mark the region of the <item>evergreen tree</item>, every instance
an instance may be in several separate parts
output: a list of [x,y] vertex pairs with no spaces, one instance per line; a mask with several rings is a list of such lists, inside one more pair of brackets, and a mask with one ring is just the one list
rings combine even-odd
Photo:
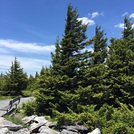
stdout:
[[40,75],[44,75],[45,71],[44,65],[41,69],[40,74]]
[[132,40],[134,37],[134,29],[132,27],[133,24],[132,24],[130,19],[125,16],[124,21],[124,30],[122,32],[123,39],[130,40]]
[[79,55],[81,50],[85,48],[83,47],[87,44],[83,41],[85,41],[87,37],[86,37],[85,33],[87,28],[87,25],[82,25],[82,21],[79,21],[78,18],[77,10],[75,9],[70,5],[68,7],[66,23],[65,30],[63,38],[60,43],[59,39],[57,39],[56,44],[56,48],[55,53],[52,53],[52,66],[55,71],[57,71],[58,75],[60,72],[60,75],[66,75],[70,77],[72,77],[77,74],[76,73],[76,72],[79,67],[78,62],[79,64],[80,58],[78,55]]
[[[66,22],[64,35],[62,41],[61,39],[60,45],[57,41],[56,48],[56,52],[54,56],[52,58],[53,67],[57,66],[59,68],[57,71],[60,76],[66,75],[68,81],[66,85],[66,89],[72,89],[77,87],[76,76],[78,75],[78,71],[80,67],[80,63],[81,57],[79,56],[81,52],[81,50],[83,50],[86,44],[86,41],[85,41],[87,38],[85,34],[87,27],[87,25],[82,25],[82,21],[79,21],[78,18],[77,10],[75,9],[70,5],[68,6],[67,17]],[[54,62],[56,61],[57,63],[55,64]],[[60,74],[59,72],[60,70]]]
[[[107,88],[103,84],[104,75],[106,70],[105,65],[104,63],[107,57],[107,38],[104,37],[105,35],[104,31],[101,30],[101,27],[97,26],[96,27],[95,31],[95,35],[91,40],[91,42],[93,46],[93,51],[89,56],[89,62],[88,60],[90,66],[88,66],[87,71],[86,69],[83,79],[84,77],[84,81],[83,88],[85,88],[81,91],[79,91],[80,96],[82,95],[83,97],[83,100],[81,96],[79,103],[80,101],[85,102],[84,105],[95,104],[97,104],[97,107],[100,107],[103,103],[103,93],[105,88]],[[87,98],[87,101],[84,99]],[[83,94],[85,95],[84,97]],[[90,92],[90,96],[89,94]]]
[[105,59],[106,61],[107,53],[107,38],[103,37],[105,36],[105,34],[103,30],[101,30],[101,27],[97,25],[95,31],[95,35],[92,40],[93,42],[92,41],[93,45],[93,49],[94,47],[93,52],[93,57],[92,58],[94,66],[96,64],[104,63]]
[[38,78],[40,76],[38,72],[36,70],[35,78]]
[[4,74],[2,72],[0,75],[0,95],[4,95],[5,93],[6,83],[6,79]]
[[68,6],[67,15],[65,29],[63,38],[62,38],[61,42],[56,44],[56,50],[55,57],[57,58],[52,57],[52,63],[54,63],[54,61],[58,62],[52,66],[52,68],[56,66],[59,68],[58,72],[61,78],[59,83],[56,88],[59,89],[59,93],[61,97],[60,103],[60,105],[65,108],[60,108],[65,110],[68,107],[74,109],[74,103],[71,102],[75,101],[72,99],[79,85],[78,83],[82,80],[82,78],[80,74],[80,71],[83,65],[81,64],[83,60],[83,56],[82,52],[87,44],[86,39],[87,39],[86,35],[87,25],[82,25],[82,21],[79,21],[78,19],[79,15],[77,13],[77,9],[72,9],[74,8],[70,5]]
[[74,108],[74,104],[72,103],[74,94],[78,87],[79,73],[81,58],[81,52],[84,48],[86,44],[86,40],[87,38],[85,34],[87,27],[87,25],[82,25],[82,21],[79,21],[78,18],[77,10],[75,9],[70,5],[69,4],[67,12],[67,16],[65,28],[64,35],[61,41],[60,42],[58,38],[56,41],[55,46],[56,48],[55,53],[51,53],[52,57],[52,65],[49,70],[50,71],[45,71],[50,73],[46,77],[46,74],[40,77],[38,92],[36,95],[37,100],[41,102],[43,102],[38,105],[38,109],[41,109],[39,110],[48,114],[48,112],[47,112],[43,110],[43,106],[44,106],[48,109],[49,113],[53,113],[52,112],[52,109],[55,109],[61,112],[63,112],[68,111],[68,107],[72,108],[73,109]]
[[55,45],[55,52],[53,53],[51,53],[52,61],[51,60],[53,69],[53,75],[57,75],[61,74],[61,66],[59,65],[63,64],[61,62],[61,58],[60,60],[61,56],[61,52],[60,43],[59,37],[57,37]]
[[26,89],[27,85],[27,77],[26,73],[23,72],[23,68],[20,67],[20,63],[18,62],[16,56],[14,62],[12,62],[12,65],[9,71],[6,76],[8,77],[6,77],[7,85],[6,90],[8,95],[21,95],[22,91],[22,90]]
[[115,102],[118,100],[121,102],[128,104],[130,103],[133,104],[134,100],[134,85],[134,69],[133,71],[134,63],[134,52],[132,48],[133,43],[133,33],[132,24],[131,24],[129,19],[125,17],[124,22],[124,29],[122,33],[123,33],[123,38],[118,40],[116,39],[111,39],[111,43],[109,52],[109,56],[107,60],[107,70],[108,68],[107,75],[107,79],[105,85],[106,83],[109,87],[106,92],[105,91],[107,97],[108,103],[114,104],[114,105],[118,104]]

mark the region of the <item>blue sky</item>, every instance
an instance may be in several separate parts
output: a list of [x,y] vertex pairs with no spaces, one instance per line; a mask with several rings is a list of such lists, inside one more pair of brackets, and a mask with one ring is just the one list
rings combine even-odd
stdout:
[[79,16],[79,20],[83,20],[83,23],[88,23],[87,36],[90,38],[94,36],[95,27],[97,24],[101,26],[104,31],[106,32],[106,36],[110,39],[112,37],[121,38],[121,32],[123,28],[123,23],[124,15],[126,15],[132,19],[131,22],[134,23],[134,0],[75,0],[0,0],[0,74],[1,72],[5,73],[10,68],[12,60],[13,62],[15,55],[23,68],[25,73],[26,71],[28,75],[33,73],[33,76],[37,70],[39,72],[43,65],[45,67],[51,65],[51,59],[50,52],[53,52],[55,48],[54,46],[57,36],[58,36],[62,39],[64,32],[66,14],[68,5],[71,3],[73,6],[77,8]]

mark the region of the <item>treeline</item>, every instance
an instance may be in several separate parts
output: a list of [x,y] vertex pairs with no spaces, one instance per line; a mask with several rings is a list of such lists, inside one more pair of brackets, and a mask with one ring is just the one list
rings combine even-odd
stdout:
[[[34,103],[30,103],[24,106],[24,108],[27,114],[32,114],[49,115],[54,118],[58,118],[58,123],[71,123],[74,121],[80,121],[91,129],[94,127],[98,127],[102,128],[102,133],[117,134],[126,133],[133,134],[134,132],[134,106],[133,108],[134,102],[134,30],[132,26],[131,20],[127,17],[124,18],[124,28],[122,32],[122,36],[120,39],[112,38],[110,40],[110,44],[107,43],[108,39],[105,32],[101,28],[101,26],[96,25],[95,33],[94,37],[89,40],[86,34],[87,29],[87,25],[83,25],[81,21],[77,20],[79,16],[76,9],[75,9],[69,4],[68,8],[65,28],[63,38],[60,40],[58,37],[55,44],[55,52],[50,54],[52,58],[51,61],[52,65],[48,68],[42,68],[40,73],[33,77],[31,75],[29,79],[25,79],[27,83],[22,79],[18,79],[25,83],[24,86],[17,91],[14,87],[15,92],[19,92],[20,89],[22,94],[32,95],[36,98]],[[21,74],[23,74],[23,78],[27,77],[22,73],[22,69],[20,69]],[[23,88],[27,85],[26,91]],[[90,49],[92,46],[93,50],[91,52]]]

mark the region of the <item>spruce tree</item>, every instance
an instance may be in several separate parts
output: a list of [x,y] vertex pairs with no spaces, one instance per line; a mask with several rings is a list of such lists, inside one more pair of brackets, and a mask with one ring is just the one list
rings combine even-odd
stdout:
[[95,35],[92,40],[93,42],[92,41],[93,45],[93,54],[92,58],[94,66],[96,64],[104,63],[105,59],[106,61],[107,53],[107,45],[108,47],[107,42],[108,39],[104,37],[105,35],[104,31],[100,29],[102,28],[101,27],[97,25],[95,31]]
[[[79,73],[81,58],[81,53],[84,48],[86,44],[86,40],[87,38],[85,34],[87,27],[87,25],[82,25],[82,21],[79,21],[78,18],[77,9],[74,9],[70,4],[68,7],[64,34],[62,39],[61,40],[57,39],[55,45],[56,48],[54,53],[51,53],[52,57],[52,65],[50,68],[49,73],[46,77],[45,73],[44,75],[40,77],[38,92],[36,95],[37,100],[40,101],[38,108],[40,112],[44,112],[47,114],[52,114],[53,109],[57,110],[61,112],[67,112],[69,108],[74,109],[74,107],[73,98],[78,87]],[[43,106],[47,109],[49,110],[43,110]]]
[[60,43],[61,47],[60,52],[60,57],[61,63],[60,61],[61,71],[62,71],[61,74],[66,75],[72,78],[73,77],[77,74],[77,70],[79,69],[79,63],[80,59],[79,55],[81,51],[82,50],[83,50],[86,43],[85,41],[87,38],[85,34],[85,33],[87,29],[87,25],[82,25],[82,21],[79,21],[78,18],[77,10],[75,9],[70,5],[68,7],[66,23],[64,34],[63,38]]
[[128,104],[134,104],[133,101],[134,103],[134,85],[134,69],[133,71],[134,63],[134,58],[133,43],[133,33],[132,24],[131,24],[129,19],[125,17],[124,22],[124,29],[122,33],[123,33],[123,38],[121,39],[111,39],[111,43],[109,52],[109,56],[107,60],[107,70],[108,68],[107,75],[107,79],[105,85],[106,83],[109,87],[105,93],[106,93],[108,103],[113,104],[116,106],[118,101]]
[[23,90],[26,89],[27,85],[27,77],[26,73],[23,72],[23,68],[20,67],[20,63],[18,62],[16,56],[14,62],[13,61],[10,69],[9,72],[8,71],[6,76],[7,85],[6,90],[8,95],[21,95]]
[[[92,104],[97,104],[98,108],[99,107],[101,106],[103,102],[102,97],[103,99],[103,93],[105,86],[103,84],[104,75],[106,70],[105,65],[105,61],[107,57],[107,39],[103,30],[100,29],[102,28],[97,25],[95,30],[95,34],[93,38],[91,39],[90,40],[91,44],[88,44],[93,46],[93,51],[89,56],[89,61],[88,61],[90,64],[85,72],[84,79],[84,83],[85,83],[83,87],[85,87],[86,88],[81,91],[80,90],[80,95],[83,94],[85,94],[85,96],[83,96],[83,99],[81,98],[80,100],[84,102],[87,102],[87,105]],[[91,96],[87,93],[84,93],[85,91],[90,93],[91,95]],[[87,97],[87,101],[83,100],[85,97],[86,99]],[[90,97],[88,97],[89,95]]]
[[131,19],[127,18],[127,16],[125,16],[124,21],[124,30],[122,32],[123,39],[130,40],[132,40],[134,37],[134,29],[132,27]]
[[[80,69],[81,69],[83,65],[81,64],[83,56],[82,53],[82,51],[85,47],[87,42],[86,41],[87,37],[86,36],[87,25],[83,25],[82,23],[83,22],[78,20],[79,14],[78,16],[77,9],[75,9],[70,5],[68,6],[66,22],[65,28],[64,35],[60,43],[56,45],[56,51],[55,56],[57,56],[56,60],[59,62],[56,64],[54,64],[54,66],[57,65],[57,67],[61,67],[59,69],[59,74],[62,79],[60,81],[56,88],[59,89],[60,97],[61,95],[61,100],[59,101],[63,102],[59,105],[66,107],[66,108],[69,107],[73,109],[74,109],[74,106],[72,102],[73,101],[72,99],[79,85],[78,82],[82,79],[80,75]],[[55,59],[53,57],[52,59],[52,64]],[[61,86],[62,84],[62,88]]]
[[61,58],[61,54],[60,41],[59,37],[57,37],[55,44],[55,52],[53,53],[51,53],[52,60],[51,63],[52,61],[53,75],[57,75],[61,74],[61,65],[60,67],[61,63],[61,59],[59,58]]
[[6,78],[5,74],[1,73],[0,76],[0,96],[3,95],[5,95],[6,83]]

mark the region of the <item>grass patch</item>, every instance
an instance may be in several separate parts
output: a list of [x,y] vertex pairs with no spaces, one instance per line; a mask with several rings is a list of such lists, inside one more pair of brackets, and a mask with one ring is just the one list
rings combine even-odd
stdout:
[[22,124],[22,119],[20,118],[18,118],[14,116],[6,116],[8,115],[4,116],[5,119],[13,123],[18,125],[22,125],[23,123]]
[[0,96],[0,100],[6,100],[14,98],[14,96]]
[[24,112],[20,109],[18,109],[13,112],[15,112],[12,116],[6,115],[4,117],[5,119],[15,124],[24,126],[23,122],[22,121],[22,120],[25,116]]

